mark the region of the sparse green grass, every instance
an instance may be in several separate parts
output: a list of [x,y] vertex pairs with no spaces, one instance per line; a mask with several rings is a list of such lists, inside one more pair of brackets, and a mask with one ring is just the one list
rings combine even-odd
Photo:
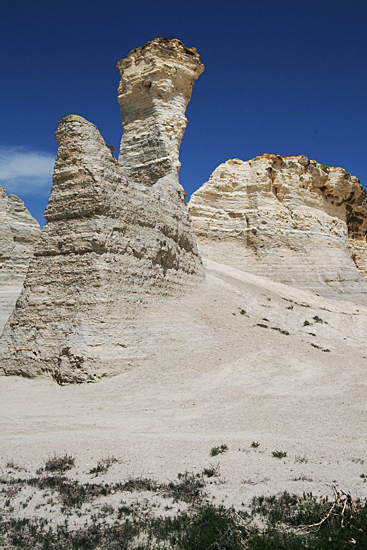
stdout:
[[131,476],[128,480],[123,483],[117,484],[114,489],[115,490],[134,492],[135,491],[155,491],[159,490],[162,486],[156,481],[150,478],[146,478],[142,476],[138,477]]
[[279,451],[273,451],[272,453],[273,457],[280,459],[285,458],[287,456],[287,452]]
[[256,550],[269,549],[278,549],[296,550],[300,549],[321,550],[340,550],[348,548],[367,548],[367,503],[358,501],[354,503],[349,495],[337,492],[335,496],[344,495],[345,499],[332,502],[326,498],[318,499],[310,493],[305,493],[300,497],[285,492],[280,495],[269,497],[256,497],[252,502],[252,514],[264,517],[268,523],[268,527],[262,531],[257,529],[253,533],[249,547]]
[[[83,527],[69,527],[67,519],[59,525],[54,525],[49,517],[16,518],[10,516],[15,511],[8,504],[0,514],[0,547],[9,549],[62,550],[211,550],[264,550],[279,549],[340,550],[350,548],[367,548],[367,502],[353,501],[351,496],[334,488],[334,499],[318,498],[309,493],[304,493],[302,497],[285,492],[274,496],[258,496],[253,499],[251,505],[252,514],[208,503],[204,478],[219,475],[219,466],[211,465],[200,473],[186,472],[177,476],[177,480],[167,483],[160,483],[149,478],[139,477],[113,484],[80,483],[59,474],[52,475],[44,473],[35,478],[13,479],[2,478],[2,492],[9,500],[21,491],[23,486],[32,486],[44,491],[45,504],[50,504],[54,495],[60,498],[66,516],[80,508],[81,503],[93,501],[100,497],[115,493],[149,491],[190,505],[185,510],[166,517],[157,514],[144,496],[141,504],[135,496],[132,504],[119,499],[119,504],[113,506],[110,501],[102,500],[98,512],[89,515]],[[272,456],[287,456],[285,452],[275,451]],[[25,508],[31,496],[20,505]],[[170,502],[163,509],[173,510]],[[262,517],[262,528],[255,520]],[[303,476],[294,480],[310,481]],[[227,445],[218,446],[227,450]]]
[[47,459],[45,463],[45,470],[51,472],[57,472],[55,471],[63,472],[69,470],[74,467],[75,463],[75,459],[73,456],[65,454],[61,455],[54,454]]
[[96,478],[101,472],[103,474],[107,472],[110,467],[115,463],[119,462],[118,459],[112,456],[113,457],[108,457],[99,461],[96,467],[91,469],[89,473],[91,474],[95,474]]
[[221,444],[220,446],[216,446],[211,448],[210,455],[213,456],[217,456],[217,455],[225,453],[228,449],[228,446],[225,444]]
[[176,502],[180,501],[192,504],[200,502],[204,495],[203,490],[205,486],[201,475],[188,472],[183,473],[185,474],[178,473],[178,482],[169,482],[165,491],[166,495],[173,498]]
[[253,448],[257,448],[261,445],[259,444],[261,443],[253,441],[251,444],[251,447]]
[[[252,550],[304,550],[343,550],[348,548],[367,549],[367,503],[356,502],[356,513],[351,513],[350,507],[335,507],[335,512],[328,516],[333,503],[325,499],[318,499],[310,493],[299,497],[285,492],[276,496],[254,498],[251,505],[253,517],[261,516],[266,523],[266,527],[262,529],[250,522],[246,514],[234,510],[206,503],[177,514],[172,517],[135,517],[130,506],[121,506],[118,511],[119,519],[113,524],[94,518],[91,524],[82,528],[69,528],[67,522],[52,528],[48,520],[40,518],[8,520],[0,519],[0,543],[9,548],[60,550],[83,550],[112,549],[161,550],[165,549],[178,550],[241,550],[245,548]],[[321,525],[319,529],[303,527],[313,525]]]
[[20,471],[25,470],[25,469],[21,467],[17,464],[15,462],[12,458],[11,461],[10,459],[6,464],[6,468],[9,469]]
[[271,327],[273,331],[274,330],[279,331],[280,333],[284,335],[288,335],[290,334],[289,331],[281,329],[282,328],[276,327]]
[[176,548],[184,550],[203,550],[216,549],[243,550],[243,545],[241,542],[242,529],[245,535],[245,530],[236,524],[230,509],[228,510],[221,506],[217,507],[210,504],[206,504],[198,509],[192,516],[190,521],[186,526],[185,530],[178,535]]
[[42,490],[50,489],[57,494],[63,507],[72,508],[79,508],[86,502],[88,502],[100,496],[107,496],[114,488],[113,486],[94,484],[81,484],[75,480],[70,480],[63,476],[59,475],[55,475],[53,476],[38,477],[25,480],[25,483],[31,486],[36,487]]
[[326,348],[322,348],[322,347],[311,342],[310,344],[311,346],[324,352],[330,352],[330,349]]
[[131,549],[140,550],[158,550],[162,549],[181,550],[206,550],[213,549],[243,550],[241,538],[246,535],[245,529],[237,524],[233,517],[232,510],[206,503],[188,512],[180,512],[173,517],[157,517],[153,518],[141,517],[135,522],[131,508],[122,506],[119,510],[119,520],[112,525],[96,519],[88,527],[69,529],[67,523],[60,525],[55,529],[51,528],[47,519],[42,520],[38,519],[15,520],[7,522],[0,520],[0,539],[11,543],[11,548],[40,548],[50,550],[83,550],[102,549],[127,550]]
[[208,477],[208,478],[215,477],[219,477],[220,473],[219,466],[219,462],[217,465],[213,465],[211,464],[210,466],[203,469],[202,475]]
[[323,323],[328,324],[327,321],[325,321],[317,315],[313,317],[313,323],[309,321],[306,319],[303,324],[303,326],[311,326],[312,324],[319,323]]

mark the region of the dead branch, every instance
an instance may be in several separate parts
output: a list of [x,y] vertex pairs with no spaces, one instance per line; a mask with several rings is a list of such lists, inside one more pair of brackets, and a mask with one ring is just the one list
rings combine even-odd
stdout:
[[[334,494],[334,501],[331,507],[323,519],[319,522],[313,524],[307,525],[302,525],[298,527],[303,530],[316,528],[316,531],[319,531],[323,524],[332,516],[337,516],[341,517],[341,526],[345,525],[344,524],[345,512],[348,506],[353,513],[357,514],[357,509],[354,501],[350,494],[346,493],[342,490],[338,490],[333,484],[332,487]],[[335,512],[338,508],[338,506],[343,508],[339,514]]]

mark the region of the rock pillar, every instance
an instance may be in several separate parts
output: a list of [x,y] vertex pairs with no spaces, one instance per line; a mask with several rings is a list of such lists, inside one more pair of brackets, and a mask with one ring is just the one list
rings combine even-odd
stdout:
[[159,179],[173,172],[177,178],[180,165],[179,158],[179,148],[187,122],[185,115],[186,108],[190,99],[194,81],[205,69],[195,48],[188,49],[178,39],[170,40],[158,38],[140,47],[136,48],[124,59],[117,63],[121,76],[118,92],[118,100],[120,105],[123,129],[119,161],[126,169],[130,177],[142,183],[153,184]]
[[[56,136],[59,146],[54,170],[52,191],[45,213],[47,221],[43,229],[21,293],[0,341],[0,373],[29,376],[49,375],[60,383],[91,381],[123,372],[134,365],[144,353],[144,315],[151,306],[156,312],[166,296],[180,296],[184,289],[202,280],[203,269],[183,191],[177,180],[178,148],[186,122],[184,111],[190,96],[192,83],[202,69],[198,54],[193,50],[186,50],[181,42],[158,39],[146,46],[135,50],[119,66],[125,74],[126,91],[122,100],[126,131],[122,148],[126,153],[126,166],[117,162],[95,125],[79,116],[71,115],[60,121]],[[147,76],[152,80],[152,93],[147,94],[146,110],[136,91],[144,89]],[[157,184],[146,186],[145,181]]]

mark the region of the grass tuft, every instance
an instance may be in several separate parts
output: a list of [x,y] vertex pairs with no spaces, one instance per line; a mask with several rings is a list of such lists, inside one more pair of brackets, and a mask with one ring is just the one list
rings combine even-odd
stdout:
[[96,467],[91,469],[88,473],[93,474],[97,477],[100,473],[102,474],[106,473],[111,466],[115,463],[119,462],[119,460],[112,456],[101,460],[98,462]]
[[55,471],[63,472],[69,470],[74,467],[75,463],[75,459],[73,456],[65,454],[66,455],[58,455],[54,454],[47,459],[45,463],[45,470],[51,472],[57,472]]
[[273,451],[272,453],[273,457],[280,459],[285,458],[287,456],[287,452],[279,451]]
[[220,446],[216,446],[211,448],[210,455],[213,456],[217,456],[217,455],[225,453],[228,449],[228,446],[225,444],[221,444]]

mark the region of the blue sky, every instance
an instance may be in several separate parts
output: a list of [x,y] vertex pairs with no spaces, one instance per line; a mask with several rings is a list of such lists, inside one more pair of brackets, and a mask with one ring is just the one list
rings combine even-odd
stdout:
[[32,214],[43,224],[43,212],[50,193],[53,162],[58,149],[54,136],[58,120],[70,114],[79,114],[97,125],[107,143],[118,148],[122,133],[117,96],[119,73],[115,64],[135,47],[160,36],[180,38],[187,47],[196,46],[206,68],[195,84],[192,99],[187,110],[188,124],[181,148],[181,182],[189,195],[206,181],[219,163],[236,157],[247,160],[266,152],[285,156],[303,154],[326,165],[343,167],[361,180],[362,185],[367,186],[367,124],[366,101],[367,77],[367,0],[311,0],[193,1],[177,2],[173,0],[133,1],[67,0],[57,3],[19,0],[4,3],[0,10],[1,78],[0,155],[0,185],[21,197]]

